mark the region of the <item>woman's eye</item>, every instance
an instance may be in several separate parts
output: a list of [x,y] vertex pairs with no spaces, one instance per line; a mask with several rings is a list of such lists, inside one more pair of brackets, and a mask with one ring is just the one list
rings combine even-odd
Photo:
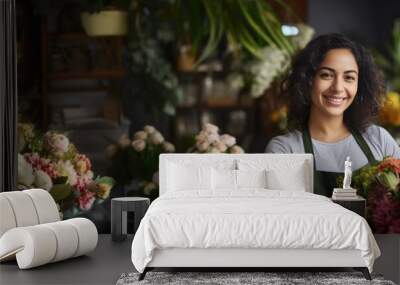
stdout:
[[330,73],[321,73],[320,76],[322,79],[329,79],[333,77],[334,76]]
[[351,76],[346,76],[345,79],[346,81],[351,82],[355,81],[355,77]]

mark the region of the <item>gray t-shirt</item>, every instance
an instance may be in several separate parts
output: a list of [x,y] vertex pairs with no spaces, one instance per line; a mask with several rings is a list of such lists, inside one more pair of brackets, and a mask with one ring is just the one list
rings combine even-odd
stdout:
[[[352,135],[344,139],[334,143],[327,143],[312,139],[313,148],[316,162],[316,169],[320,171],[335,172],[344,172],[344,163],[347,156],[350,156],[352,163],[352,169],[357,170],[368,163],[367,158],[362,151]],[[383,128],[375,125],[371,125],[362,134],[371,150],[376,160],[382,160],[384,157],[389,156],[400,158],[400,147],[390,134]],[[274,137],[268,144],[266,148],[267,153],[305,153],[302,137],[302,133],[298,131],[294,131],[285,135]]]

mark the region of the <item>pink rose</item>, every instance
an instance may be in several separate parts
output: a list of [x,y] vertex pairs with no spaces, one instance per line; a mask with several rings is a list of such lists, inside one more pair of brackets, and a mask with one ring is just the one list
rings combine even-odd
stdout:
[[95,193],[87,191],[82,193],[81,194],[78,199],[80,209],[85,211],[90,210],[95,200]]
[[69,139],[64,135],[49,131],[44,136],[44,143],[48,151],[50,151],[52,154],[56,156],[60,156],[64,154],[64,153],[68,151],[69,144]]

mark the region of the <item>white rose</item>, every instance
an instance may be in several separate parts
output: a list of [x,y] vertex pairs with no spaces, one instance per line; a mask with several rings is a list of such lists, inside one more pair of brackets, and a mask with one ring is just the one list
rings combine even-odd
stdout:
[[53,186],[52,180],[51,179],[49,175],[45,172],[41,170],[36,170],[35,173],[35,179],[34,183],[36,187],[50,191]]
[[127,134],[123,134],[125,135],[122,135],[118,141],[118,144],[122,147],[126,147],[130,145],[131,144],[131,140],[129,138]]
[[229,150],[229,152],[233,154],[237,154],[244,153],[244,150],[239,146],[236,145],[232,146]]
[[222,153],[224,153],[227,149],[228,147],[222,142],[216,142],[214,146],[216,148]]
[[45,134],[44,139],[45,137],[45,143],[47,147],[47,149],[55,155],[60,156],[65,153],[68,149],[70,143],[68,138],[65,135],[59,134],[50,131]]
[[93,171],[90,170],[88,171],[84,174],[84,177],[88,180],[92,180],[94,176],[94,175]]
[[71,161],[59,161],[57,164],[57,170],[60,176],[63,176],[68,177],[67,183],[71,185],[71,186],[75,186],[77,182],[77,174]]
[[146,140],[148,136],[148,134],[144,131],[139,131],[135,133],[134,136],[134,140]]
[[219,149],[215,147],[211,147],[209,150],[209,153],[220,153]]
[[195,137],[196,141],[202,141],[206,140],[207,136],[207,132],[205,131],[200,131],[200,133]]
[[113,144],[110,144],[112,145],[107,146],[105,150],[106,157],[110,159],[115,155],[118,149],[117,145]]
[[209,147],[209,143],[205,141],[204,142],[200,142],[196,143],[196,145],[197,149],[201,152],[205,152],[208,148]]
[[173,144],[169,142],[165,141],[164,141],[162,145],[163,145],[163,149],[167,152],[171,152],[169,153],[175,152],[175,148]]
[[33,183],[35,178],[34,175],[32,166],[26,160],[23,155],[19,154],[18,155],[18,184],[21,184],[27,186],[31,186]]
[[135,140],[132,142],[132,146],[135,151],[140,152],[144,150],[146,146],[146,144],[144,140]]
[[156,131],[156,130],[153,126],[147,125],[144,127],[144,131],[148,134],[150,134]]
[[224,134],[220,136],[221,143],[222,141],[227,147],[231,147],[235,145],[236,143],[236,139],[234,137],[227,134]]
[[156,132],[151,133],[148,140],[151,144],[155,144],[156,145],[160,144],[164,142],[164,137],[160,134],[162,133],[160,133],[156,131]]
[[219,129],[217,126],[209,123],[208,123],[203,127],[203,131],[204,130],[210,133],[217,133]]
[[206,141],[210,144],[215,143],[213,142],[218,142],[219,140],[220,139],[218,134],[216,133],[211,133],[206,137]]

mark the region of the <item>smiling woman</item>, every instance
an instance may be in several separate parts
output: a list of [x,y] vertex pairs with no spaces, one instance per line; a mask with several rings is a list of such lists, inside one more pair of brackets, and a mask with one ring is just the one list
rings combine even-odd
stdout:
[[371,56],[364,47],[339,34],[330,34],[317,37],[302,50],[293,63],[292,71],[282,86],[282,94],[288,98],[289,104],[288,120],[291,130],[288,134],[272,138],[267,147],[266,152],[277,153],[314,153],[315,164],[314,183],[314,193],[331,197],[333,188],[337,186],[338,177],[343,176],[343,166],[347,156],[351,157],[355,170],[388,156],[400,157],[400,149],[395,141],[386,130],[372,123],[377,114],[384,91],[383,82],[379,71],[376,67]]

